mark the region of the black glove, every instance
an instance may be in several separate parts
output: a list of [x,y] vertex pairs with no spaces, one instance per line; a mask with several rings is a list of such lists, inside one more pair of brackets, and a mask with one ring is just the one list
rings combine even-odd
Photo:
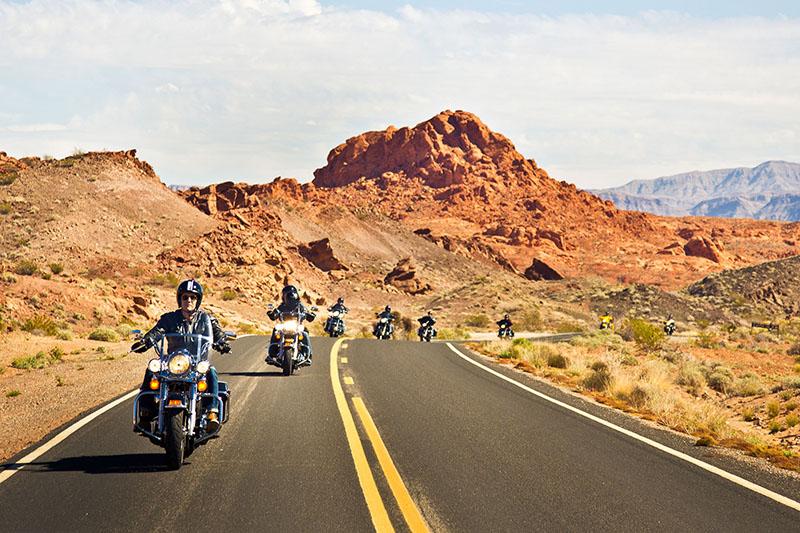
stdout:
[[276,319],[278,315],[278,311],[273,309],[267,312],[268,317],[273,320],[277,320]]
[[138,353],[142,353],[148,350],[150,348],[149,347],[148,343],[143,340],[141,340],[136,342],[131,346],[130,351],[133,352]]
[[220,340],[214,347],[215,350],[222,354],[225,354],[230,353],[231,349],[230,343],[226,340]]
[[316,319],[316,314],[312,312],[311,312],[307,314],[307,320],[310,322],[314,321],[315,317]]

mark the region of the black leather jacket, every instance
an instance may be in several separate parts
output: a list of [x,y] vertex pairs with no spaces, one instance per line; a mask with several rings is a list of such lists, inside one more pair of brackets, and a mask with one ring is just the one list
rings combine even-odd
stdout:
[[[216,318],[211,314],[199,309],[195,311],[188,322],[184,317],[182,311],[180,309],[163,314],[155,326],[144,335],[141,341],[147,347],[152,347],[155,337],[169,333],[203,335],[212,337],[214,345],[226,339],[225,334]],[[168,342],[168,350],[171,352],[181,347],[179,337],[169,337]],[[208,352],[202,354],[203,358],[208,358]]]
[[423,327],[432,326],[435,324],[436,320],[432,317],[426,315],[418,320],[422,328]]
[[376,316],[379,319],[383,318],[387,318],[390,322],[394,320],[395,318],[393,314],[390,312],[384,311]]
[[350,310],[342,304],[337,303],[328,308],[328,311],[334,312],[335,311],[339,311],[343,313],[346,313]]
[[512,323],[510,319],[503,319],[499,321],[498,320],[497,325],[500,327],[509,327],[509,329],[512,325]]

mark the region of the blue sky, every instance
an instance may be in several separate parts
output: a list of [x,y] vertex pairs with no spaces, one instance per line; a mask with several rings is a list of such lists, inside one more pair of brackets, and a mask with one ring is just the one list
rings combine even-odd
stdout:
[[770,159],[800,160],[800,2],[560,2],[472,1],[392,2],[288,0],[104,0],[0,0],[0,150],[17,157],[47,154],[62,158],[76,150],[137,149],[166,183],[202,185],[227,180],[263,183],[280,176],[309,181],[333,147],[364,131],[415,125],[446,109],[471,111],[554,177],[585,188],[605,187],[687,171],[755,165]]

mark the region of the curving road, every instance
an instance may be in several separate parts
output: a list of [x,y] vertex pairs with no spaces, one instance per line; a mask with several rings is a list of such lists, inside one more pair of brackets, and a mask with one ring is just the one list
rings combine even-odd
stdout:
[[[18,464],[30,450],[9,461],[0,476],[0,531],[185,531],[203,529],[297,531],[433,530],[438,531],[626,530],[681,531],[791,531],[800,525],[800,484],[783,476],[770,476],[712,450],[693,447],[683,438],[648,426],[477,358],[455,344],[391,341],[313,339],[315,364],[288,378],[263,363],[264,336],[237,339],[232,355],[216,357],[215,363],[232,390],[232,417],[220,437],[195,452],[179,471],[166,471],[163,451],[131,432],[131,399],[107,411],[22,468]],[[733,480],[653,446],[660,444],[739,477]],[[584,411],[613,423],[613,427],[585,416]],[[647,441],[621,432],[617,427],[643,435]],[[500,376],[528,386],[524,390]],[[497,375],[469,360],[490,366]],[[757,485],[742,487],[742,479]]]

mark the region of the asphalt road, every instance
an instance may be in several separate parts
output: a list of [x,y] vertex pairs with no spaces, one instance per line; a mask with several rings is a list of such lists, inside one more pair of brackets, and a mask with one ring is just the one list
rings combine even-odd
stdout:
[[[163,450],[131,432],[131,399],[101,415],[23,468],[0,484],[0,531],[189,531],[217,529],[245,531],[353,531],[418,529],[419,522],[436,531],[795,531],[800,529],[800,512],[520,388],[463,359],[448,344],[395,341],[313,339],[315,364],[288,378],[262,361],[266,337],[245,337],[234,342],[234,353],[213,360],[232,390],[231,419],[218,438],[197,450],[178,471],[166,471]],[[768,476],[727,457],[689,446],[684,440],[565,394],[492,364],[501,373],[567,403],[603,417],[795,500],[800,499],[798,483],[783,477]],[[19,461],[30,449],[7,463]]]

